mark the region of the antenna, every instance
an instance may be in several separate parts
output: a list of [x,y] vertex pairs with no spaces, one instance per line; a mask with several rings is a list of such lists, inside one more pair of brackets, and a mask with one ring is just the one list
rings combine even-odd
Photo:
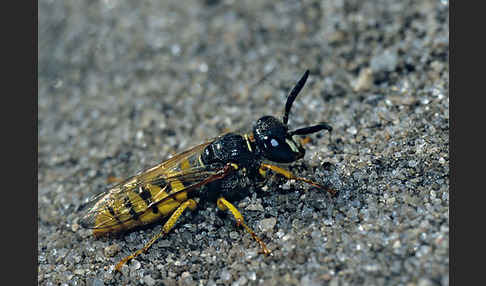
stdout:
[[296,135],[305,135],[317,132],[325,129],[331,132],[333,128],[331,126],[324,122],[322,122],[316,125],[302,128],[292,131],[291,130],[288,134],[291,136]]
[[309,70],[306,70],[306,71],[299,81],[297,83],[288,96],[287,101],[285,106],[285,110],[283,118],[283,124],[287,126],[288,121],[288,117],[290,112],[290,110],[295,99],[305,84],[309,74]]

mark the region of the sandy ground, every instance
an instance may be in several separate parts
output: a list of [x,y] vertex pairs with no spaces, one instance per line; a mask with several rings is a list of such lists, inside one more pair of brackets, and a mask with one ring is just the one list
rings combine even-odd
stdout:
[[[449,285],[449,12],[448,1],[251,1],[41,1],[39,5],[38,37],[38,280],[40,285],[417,285]],[[123,274],[113,272],[113,267],[120,259],[139,248],[162,228],[160,223],[113,238],[94,239],[89,231],[79,227],[79,208],[90,196],[106,190],[108,176],[127,177],[226,130],[248,126],[262,115],[281,116],[286,95],[307,68],[311,76],[292,110],[290,125],[296,127],[324,121],[335,127],[331,137],[325,132],[311,136],[305,158],[289,167],[295,173],[340,191],[336,199],[305,184],[274,179],[264,188],[235,203],[250,225],[272,250],[272,256],[258,255],[259,247],[246,232],[236,227],[231,216],[218,211],[213,201],[201,204],[197,211],[185,213],[170,235],[123,268]]]

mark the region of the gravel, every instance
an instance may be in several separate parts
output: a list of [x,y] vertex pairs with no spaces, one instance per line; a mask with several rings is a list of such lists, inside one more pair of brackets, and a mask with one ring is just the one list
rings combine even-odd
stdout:
[[[449,285],[449,1],[243,1],[221,0],[190,1],[56,1],[42,0],[38,2],[38,285]],[[231,216],[218,211],[213,201],[199,205],[198,211],[185,213],[172,232],[123,268],[121,274],[114,271],[114,263],[139,248],[162,228],[157,224],[116,237],[96,239],[78,224],[80,205],[93,195],[105,190],[109,176],[127,177],[224,131],[248,126],[262,115],[281,115],[287,94],[306,69],[311,71],[307,85],[295,102],[290,119],[291,126],[297,127],[324,121],[334,127],[332,134],[316,134],[308,144],[305,158],[289,167],[293,172],[340,191],[335,198],[306,184],[273,179],[262,189],[235,203],[247,221],[272,251],[271,257],[258,254],[259,246],[245,231],[237,228]]]

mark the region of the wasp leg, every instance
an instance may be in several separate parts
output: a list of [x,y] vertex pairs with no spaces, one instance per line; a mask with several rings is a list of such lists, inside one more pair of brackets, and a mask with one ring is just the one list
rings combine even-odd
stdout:
[[281,175],[290,180],[292,179],[297,181],[301,181],[309,184],[319,188],[327,190],[332,196],[336,195],[337,191],[332,189],[327,188],[307,179],[299,177],[297,177],[287,170],[277,166],[265,163],[262,163],[260,166],[259,171],[262,176],[265,176],[267,170],[271,170]]
[[123,265],[132,259],[136,257],[142,253],[147,251],[156,240],[165,235],[171,230],[176,223],[178,219],[182,214],[188,207],[192,210],[196,209],[197,204],[194,200],[190,199],[183,203],[175,210],[167,221],[164,225],[161,232],[155,236],[141,249],[137,250],[137,251],[121,260],[116,266],[115,269],[120,272]]
[[309,143],[311,140],[311,138],[310,137],[306,137],[300,140],[302,142],[300,142],[303,147],[304,145]]
[[245,228],[248,233],[258,242],[261,248],[263,253],[267,255],[270,254],[270,250],[268,250],[266,246],[262,240],[254,233],[254,231],[249,228],[244,222],[243,216],[241,214],[236,208],[236,207],[222,197],[220,197],[217,201],[217,205],[219,209],[223,211],[228,210],[229,210],[234,217],[237,223],[237,226],[241,226]]

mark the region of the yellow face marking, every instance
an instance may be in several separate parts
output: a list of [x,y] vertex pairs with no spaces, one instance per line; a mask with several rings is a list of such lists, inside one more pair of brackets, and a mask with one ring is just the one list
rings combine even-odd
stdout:
[[250,139],[248,134],[244,134],[244,138],[246,142],[248,150],[251,152],[253,152],[252,147],[251,149]]
[[297,147],[293,141],[294,140],[285,139],[286,142],[290,147],[292,151],[298,153],[299,151]]

